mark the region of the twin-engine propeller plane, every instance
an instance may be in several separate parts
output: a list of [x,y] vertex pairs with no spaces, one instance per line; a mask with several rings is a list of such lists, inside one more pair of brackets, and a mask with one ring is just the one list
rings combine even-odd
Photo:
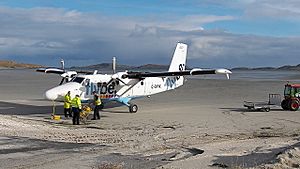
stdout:
[[[96,70],[93,74],[81,74],[74,71],[65,71],[63,61],[62,64],[62,69],[56,68],[46,68],[38,69],[37,71],[49,73],[55,73],[60,74],[63,78],[60,85],[45,92],[46,99],[53,101],[64,101],[64,95],[69,91],[71,91],[71,98],[78,94],[83,102],[90,102],[93,98],[93,91],[96,91],[100,96],[104,105],[108,102],[114,101],[122,104],[128,106],[130,112],[136,113],[139,107],[130,101],[144,96],[148,96],[177,88],[183,85],[185,80],[183,76],[192,75],[223,74],[225,74],[229,80],[230,71],[226,69],[201,69],[195,68],[190,70],[186,70],[187,45],[183,43],[178,43],[175,49],[168,71],[158,72],[119,72],[112,74],[98,74]],[[62,84],[65,78],[68,82]]]

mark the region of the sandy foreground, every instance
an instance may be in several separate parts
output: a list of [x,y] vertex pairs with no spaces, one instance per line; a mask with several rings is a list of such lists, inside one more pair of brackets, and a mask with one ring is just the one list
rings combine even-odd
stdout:
[[[0,118],[0,168],[138,168],[300,168],[299,134],[300,128],[300,112],[283,111],[278,108],[269,112],[251,111],[243,108],[243,100],[266,101],[269,93],[278,93],[282,94],[285,80],[272,81],[220,80],[209,80],[189,79],[183,87],[175,90],[134,101],[139,107],[139,111],[134,114],[128,113],[127,107],[121,107],[103,110],[101,121],[89,121],[79,126],[73,126],[70,119],[64,119],[56,121],[50,119],[51,103],[43,100],[42,95],[45,90],[59,83],[59,78],[54,75],[46,75],[30,71],[0,70],[0,77],[1,81],[0,88]],[[59,115],[63,112],[59,103],[56,110]]]

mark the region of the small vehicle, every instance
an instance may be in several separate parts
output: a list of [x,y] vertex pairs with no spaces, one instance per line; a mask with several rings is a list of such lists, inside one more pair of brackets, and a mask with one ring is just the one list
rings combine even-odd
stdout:
[[300,84],[287,84],[285,85],[284,94],[284,100],[282,100],[281,105],[281,107],[285,110],[297,111],[299,109],[300,103]]
[[244,101],[244,107],[247,107],[249,109],[263,111],[268,112],[272,109],[270,108],[277,108],[281,106],[281,95],[279,94],[269,94],[269,100],[264,102],[256,102],[248,101]]

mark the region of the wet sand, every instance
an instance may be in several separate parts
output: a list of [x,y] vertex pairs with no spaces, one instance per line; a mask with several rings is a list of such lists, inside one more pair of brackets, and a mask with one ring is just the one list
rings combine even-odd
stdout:
[[[293,112],[276,109],[269,112],[251,111],[243,108],[243,100],[258,101],[267,101],[269,92],[282,94],[285,80],[258,80],[254,81],[244,80],[227,80],[223,79],[215,80],[188,79],[185,85],[178,89],[134,101],[139,107],[139,111],[134,114],[128,113],[127,107],[121,107],[103,110],[101,121],[90,121],[79,126],[73,126],[70,119],[63,119],[59,121],[50,120],[51,102],[43,101],[43,92],[47,89],[58,84],[60,80],[57,76],[37,73],[32,71],[8,70],[0,70],[1,81],[0,88],[0,111],[1,115],[0,128],[0,168],[90,168],[107,165],[125,168],[189,168],[262,167],[269,163],[269,167],[297,165],[297,158],[289,158],[297,156],[299,144],[300,115],[299,111]],[[62,114],[61,104],[57,104],[56,113]],[[288,164],[277,163],[276,158],[285,160]],[[294,156],[283,155],[291,150]]]

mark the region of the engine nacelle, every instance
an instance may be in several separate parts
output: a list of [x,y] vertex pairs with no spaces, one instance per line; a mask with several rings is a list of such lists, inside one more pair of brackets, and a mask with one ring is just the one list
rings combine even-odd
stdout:
[[229,75],[233,73],[229,70],[227,69],[216,69],[215,72],[217,74],[225,74],[228,80],[230,77]]

